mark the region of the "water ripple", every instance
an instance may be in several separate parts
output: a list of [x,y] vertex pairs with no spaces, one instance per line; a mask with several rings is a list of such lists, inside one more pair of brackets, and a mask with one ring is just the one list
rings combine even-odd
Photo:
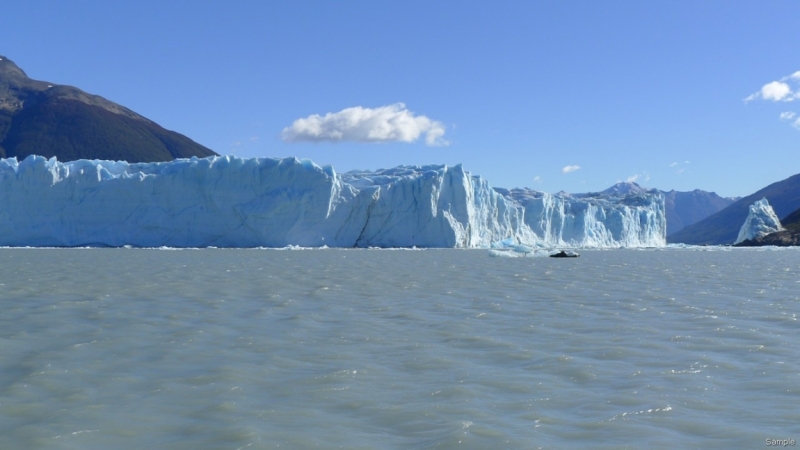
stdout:
[[578,259],[492,257],[488,251],[433,250],[404,252],[361,250],[288,251],[261,250],[51,249],[0,249],[4,270],[0,280],[0,448],[98,449],[113,448],[481,448],[758,448],[770,437],[800,438],[800,352],[797,345],[799,304],[800,251],[694,251],[686,249],[582,251]]

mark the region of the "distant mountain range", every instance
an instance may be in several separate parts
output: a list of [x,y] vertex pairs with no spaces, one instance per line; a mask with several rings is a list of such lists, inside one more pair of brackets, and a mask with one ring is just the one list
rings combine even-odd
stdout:
[[[722,210],[737,201],[739,197],[721,197],[715,193],[697,189],[689,192],[669,191],[660,191],[665,197],[665,206],[667,222],[667,237],[688,226],[706,218]],[[603,191],[602,193],[622,195],[633,193],[651,192],[655,189],[645,188],[634,182],[620,182]]]
[[34,80],[28,77],[23,70],[5,56],[0,56],[0,157],[15,157],[22,159],[32,154],[48,157],[56,156],[61,162],[82,159],[122,160],[132,162],[144,162],[165,161],[193,156],[204,157],[216,155],[213,151],[176,132],[167,130],[150,120],[122,106],[96,95],[89,94],[75,87]]
[[721,197],[714,192],[709,192],[697,189],[687,192],[681,192],[673,190],[666,192],[662,191],[665,196],[665,205],[667,213],[667,236],[673,235],[688,226],[698,222],[726,208],[730,205],[737,201],[740,197]]
[[767,199],[782,223],[786,220],[791,221],[800,206],[800,173],[784,180],[772,184],[754,193],[735,202],[723,210],[666,237],[669,243],[681,243],[699,245],[712,245],[731,244],[736,240],[738,232],[748,215],[750,205],[762,198]]

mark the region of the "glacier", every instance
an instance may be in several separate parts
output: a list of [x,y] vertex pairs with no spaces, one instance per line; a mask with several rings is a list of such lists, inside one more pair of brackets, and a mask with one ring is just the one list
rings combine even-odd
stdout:
[[666,245],[666,218],[663,194],[655,190],[651,190],[644,193],[628,193],[551,194],[528,189],[517,189],[507,190],[498,188],[497,191],[524,208],[524,223],[537,239],[532,242],[540,246],[553,247],[658,247]]
[[766,198],[763,198],[755,202],[749,207],[749,212],[748,216],[740,229],[738,236],[734,244],[738,244],[746,240],[750,240],[765,236],[771,233],[784,230],[776,214]]
[[461,165],[404,166],[374,171],[355,171],[339,174],[332,167],[294,158],[240,158],[232,156],[183,159],[160,163],[129,163],[118,161],[83,160],[64,162],[33,155],[19,162],[16,158],[0,159],[0,246],[217,247],[404,247],[489,248],[501,242],[538,247],[665,247],[666,224],[663,195],[656,191],[614,194],[550,194],[527,189],[493,189],[485,179],[465,171]]

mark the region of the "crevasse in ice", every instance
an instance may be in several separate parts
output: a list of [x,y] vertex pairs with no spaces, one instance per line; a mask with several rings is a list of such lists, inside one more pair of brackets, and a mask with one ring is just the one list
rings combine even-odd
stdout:
[[538,247],[570,246],[579,247],[664,246],[666,225],[663,196],[656,192],[621,195],[595,194],[555,195],[529,190],[492,189],[487,181],[464,170],[460,165],[402,166],[386,170],[337,173],[329,166],[321,167],[308,160],[263,158],[245,159],[231,156],[183,159],[162,163],[137,163],[80,160],[66,163],[33,155],[20,162],[13,158],[0,160],[0,246],[58,246],[283,247],[291,245],[310,247],[413,247],[486,248],[502,240]]

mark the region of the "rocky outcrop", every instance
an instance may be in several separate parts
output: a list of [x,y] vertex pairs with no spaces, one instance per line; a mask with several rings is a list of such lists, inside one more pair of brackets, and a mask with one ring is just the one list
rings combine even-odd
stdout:
[[741,247],[768,246],[796,246],[800,245],[800,231],[783,230],[760,237],[743,241],[734,246]]

